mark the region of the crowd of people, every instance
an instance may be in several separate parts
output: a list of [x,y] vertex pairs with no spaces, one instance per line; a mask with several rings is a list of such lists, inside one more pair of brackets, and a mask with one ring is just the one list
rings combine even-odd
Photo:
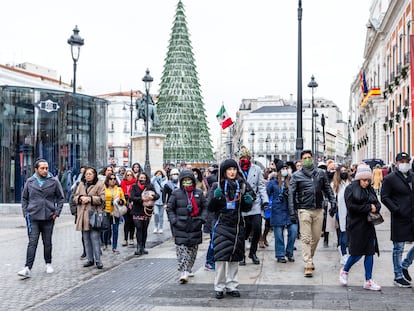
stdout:
[[[331,160],[316,163],[311,150],[303,150],[297,162],[286,162],[275,158],[264,171],[253,161],[251,152],[244,145],[239,152],[238,160],[228,159],[208,168],[196,168],[184,163],[180,168],[170,164],[148,176],[139,163],[134,163],[131,168],[106,166],[99,172],[93,167],[83,166],[70,191],[63,188],[58,178],[49,173],[46,159],[37,159],[33,176],[27,180],[23,191],[22,208],[29,238],[25,267],[17,274],[24,278],[30,277],[39,238],[42,234],[46,273],[52,273],[52,238],[54,222],[61,212],[64,202],[69,201],[75,220],[75,229],[81,232],[83,249],[81,259],[87,260],[82,266],[103,269],[102,252],[111,249],[114,254],[118,254],[119,227],[122,222],[124,233],[121,246],[136,247],[135,256],[143,256],[149,253],[146,245],[151,218],[155,224],[153,234],[163,234],[164,214],[167,215],[176,248],[178,282],[185,285],[193,275],[193,266],[205,232],[210,238],[204,269],[215,272],[214,285],[215,297],[220,300],[227,295],[240,298],[238,275],[239,267],[250,263],[260,265],[257,249],[269,247],[268,235],[273,231],[274,241],[274,257],[277,264],[295,263],[296,241],[301,242],[301,257],[305,277],[312,277],[317,266],[314,261],[319,240],[323,237],[323,247],[329,247],[329,239],[334,239],[340,255],[338,259],[342,265],[339,274],[339,282],[346,287],[352,266],[364,256],[365,280],[363,289],[378,290],[382,288],[373,279],[374,256],[380,250],[373,219],[378,218],[382,205],[389,209],[391,216],[391,238],[393,245],[394,284],[399,287],[410,288],[412,280],[408,270],[414,259],[414,247],[410,247],[403,261],[405,243],[414,241],[414,212],[413,169],[410,155],[404,152],[396,154],[394,170],[389,173],[379,166],[372,168],[363,162],[349,167]],[[103,216],[101,226],[96,225],[98,214]]]

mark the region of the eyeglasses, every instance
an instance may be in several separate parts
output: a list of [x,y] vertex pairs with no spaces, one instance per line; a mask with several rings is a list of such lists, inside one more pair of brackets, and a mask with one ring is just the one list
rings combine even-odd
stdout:
[[115,177],[111,177],[111,178],[108,179],[110,180],[116,180],[116,178]]

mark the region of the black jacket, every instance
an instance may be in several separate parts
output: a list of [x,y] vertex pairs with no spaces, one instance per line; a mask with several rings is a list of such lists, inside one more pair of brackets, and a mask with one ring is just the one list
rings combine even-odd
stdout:
[[[220,199],[214,198],[214,191],[218,186],[218,182],[214,183],[210,192],[209,193],[208,206],[209,210],[215,213],[217,217],[217,220],[213,228],[213,237],[214,255],[215,261],[240,261],[244,258],[245,244],[245,223],[241,213],[243,212],[247,212],[252,208],[252,204],[247,204],[243,198],[243,194],[248,193],[254,193],[250,186],[243,178],[239,178],[238,180],[240,187],[240,200],[236,202],[235,209],[227,209],[227,202],[225,197],[223,195]],[[231,201],[233,199],[237,188],[234,182],[228,182],[228,196]],[[224,189],[224,180],[220,185],[220,189]]]
[[368,214],[371,210],[371,203],[376,206],[377,211],[380,211],[381,205],[377,198],[375,191],[370,184],[366,189],[361,188],[358,180],[354,180],[351,184],[346,187],[344,196],[347,209],[347,227],[346,225],[347,230],[350,255],[356,256],[369,255],[373,255],[376,251],[379,255],[379,248],[374,225],[367,221]]
[[399,242],[414,241],[414,193],[410,186],[414,186],[413,181],[413,176],[411,172],[409,172],[407,178],[399,171],[397,170],[384,178],[381,190],[381,202],[391,211],[391,240],[395,242]]
[[323,170],[317,168],[309,170],[309,169],[302,168],[301,170],[297,171],[291,176],[289,184],[289,194],[288,199],[290,216],[295,214],[295,209],[318,209],[324,207],[322,206],[324,194],[331,204],[331,206],[336,207],[336,202],[335,197],[329,183],[327,176]]
[[[193,191],[193,195],[196,201],[199,211],[198,216],[191,216],[191,213],[187,207],[189,205],[187,191],[181,186],[181,187],[173,191],[168,201],[167,214],[172,227],[176,245],[194,246],[202,243],[202,226],[205,221],[207,214],[207,202],[201,189],[195,188]],[[196,183],[194,175],[191,170],[183,170],[180,174],[179,180],[181,185],[182,179],[189,176],[193,181],[194,187]]]
[[[142,197],[142,193],[145,191],[150,190],[154,191],[155,195],[154,196],[154,201],[156,201],[160,196],[156,193],[154,188],[151,183],[147,183],[146,187],[142,190],[138,187],[137,183],[135,183],[132,188],[130,194],[130,199],[133,203],[131,214],[135,216],[144,216],[144,215],[148,216],[145,211],[144,209]],[[147,213],[149,212],[148,210]]]

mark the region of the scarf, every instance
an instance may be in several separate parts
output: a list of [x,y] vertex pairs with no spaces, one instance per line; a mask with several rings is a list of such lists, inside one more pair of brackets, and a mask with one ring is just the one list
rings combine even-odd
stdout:
[[143,191],[144,190],[146,185],[144,184],[140,184],[142,183],[138,182],[137,185],[139,189]]
[[195,198],[193,194],[194,189],[194,185],[183,189],[186,191],[187,196],[187,200],[190,205],[191,202],[192,207],[192,211],[190,212],[190,216],[193,217],[198,216],[199,212],[199,209]]
[[251,161],[247,159],[243,159],[239,161],[239,165],[242,170],[243,171],[245,172],[249,170],[251,166]]

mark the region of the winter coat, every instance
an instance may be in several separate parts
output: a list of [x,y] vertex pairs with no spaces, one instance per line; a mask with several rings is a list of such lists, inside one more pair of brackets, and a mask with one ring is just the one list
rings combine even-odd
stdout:
[[391,240],[394,242],[399,242],[414,241],[414,193],[410,186],[409,181],[413,187],[414,185],[413,174],[409,171],[407,178],[399,171],[397,170],[386,176],[384,179],[381,192],[381,202],[391,211]]
[[[252,193],[253,191],[249,184],[240,176],[238,180],[240,187],[240,200],[236,202],[235,209],[227,209],[227,202],[225,197],[223,195],[220,199],[214,198],[214,190],[218,187],[218,183],[213,183],[211,190],[209,193],[208,205],[209,211],[213,212],[217,217],[212,233],[213,239],[214,255],[215,261],[240,261],[244,258],[245,244],[245,224],[242,212],[247,213],[251,209],[253,204],[247,204],[244,199],[243,195],[246,193]],[[228,182],[228,199],[233,200],[237,188],[235,182]],[[222,181],[220,187],[224,193],[224,181]]]
[[122,203],[121,205],[125,205],[126,203],[125,197],[121,187],[119,187],[115,185],[114,188],[109,187],[105,187],[105,211],[111,214],[112,216],[114,209],[113,201],[117,198],[119,198]]
[[[201,190],[197,188],[194,188],[193,193],[193,197],[195,198],[199,212],[197,216],[191,216],[191,213],[187,207],[189,205],[187,192],[182,186],[172,192],[168,201],[167,212],[168,218],[172,226],[174,236],[176,245],[194,246],[202,243],[202,226],[205,222],[207,214],[207,202]],[[185,170],[180,173],[179,179],[181,184],[182,179],[189,176],[193,181],[193,186],[196,183],[194,175],[191,170]]]
[[350,182],[348,181],[344,181],[342,180],[339,186],[338,193],[336,194],[337,198],[338,213],[337,211],[338,216],[339,228],[341,232],[346,232],[346,225],[347,209],[344,196],[346,187],[348,186]]
[[[89,222],[89,211],[92,210],[103,209],[105,205],[105,184],[101,181],[97,181],[96,184],[92,184],[87,187],[85,183],[81,182],[77,188],[76,192],[73,199],[77,203],[76,230],[79,231],[90,231]],[[80,198],[83,196],[91,196],[91,202],[84,204],[81,203]]]
[[332,205],[336,206],[336,201],[329,183],[328,178],[323,170],[318,168],[312,169],[308,169],[302,168],[301,170],[297,171],[291,176],[289,184],[289,211],[292,216],[294,213],[295,209],[318,209],[323,207],[324,195]]
[[243,216],[257,215],[262,213],[262,206],[266,205],[269,201],[268,196],[266,190],[265,181],[261,170],[259,166],[252,164],[247,174],[246,180],[255,193],[256,195],[256,199],[253,203],[252,209],[248,212],[243,212]]
[[375,168],[373,169],[372,180],[373,188],[376,190],[380,188],[382,183],[383,179],[382,169],[380,168]]
[[156,205],[163,205],[163,195],[164,187],[167,181],[166,177],[162,177],[160,181],[159,179],[158,181],[157,176],[153,176],[152,180],[151,178],[151,183],[155,192],[157,193],[159,197],[155,202]]
[[277,178],[273,178],[268,182],[267,187],[267,193],[272,202],[271,209],[271,213],[270,224],[272,227],[289,225],[291,224],[290,215],[288,207],[288,188],[285,184],[285,182],[283,182],[281,187],[279,187],[279,181]]
[[131,214],[134,216],[151,216],[153,211],[152,209],[148,209],[144,208],[142,196],[143,191],[154,191],[154,200],[155,202],[158,198],[159,200],[159,195],[155,192],[153,187],[151,183],[149,183],[146,186],[142,191],[138,186],[138,184],[134,184],[131,191],[130,195],[130,199],[133,204]]
[[62,187],[58,179],[54,177],[49,173],[41,187],[38,181],[36,174],[28,178],[24,186],[22,194],[22,208],[23,216],[25,217],[29,214],[31,220],[47,220],[51,219],[53,215],[59,216],[61,212],[65,199]]
[[371,210],[371,203],[376,206],[377,211],[380,211],[381,205],[377,198],[375,191],[370,184],[365,190],[359,186],[359,179],[351,182],[352,183],[345,188],[345,200],[347,208],[347,230],[350,255],[356,256],[369,255],[373,255],[375,252],[379,254],[379,248],[374,225],[367,221],[368,214]]

